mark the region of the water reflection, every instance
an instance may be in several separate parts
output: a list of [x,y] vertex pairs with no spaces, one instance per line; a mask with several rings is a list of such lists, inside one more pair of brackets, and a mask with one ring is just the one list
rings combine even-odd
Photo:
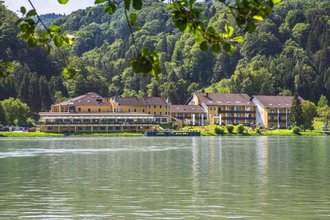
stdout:
[[330,217],[330,169],[329,137],[298,138],[292,137],[207,137],[181,138],[144,138],[134,138],[32,139],[0,139],[0,219],[18,219],[33,218],[56,219],[60,218],[69,219],[91,218],[96,219],[212,219],[240,218],[261,219],[326,219]]

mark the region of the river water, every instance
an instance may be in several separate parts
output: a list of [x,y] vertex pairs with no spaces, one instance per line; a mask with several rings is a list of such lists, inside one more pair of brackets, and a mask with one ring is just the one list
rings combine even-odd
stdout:
[[330,219],[330,137],[172,137],[142,137],[80,138],[0,138],[0,219],[229,219]]

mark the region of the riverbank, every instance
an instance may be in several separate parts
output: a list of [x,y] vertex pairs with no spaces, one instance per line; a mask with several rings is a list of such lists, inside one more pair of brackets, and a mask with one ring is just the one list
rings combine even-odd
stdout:
[[[182,129],[184,131],[199,131],[201,134],[201,136],[300,136],[315,136],[330,135],[330,131],[322,131],[318,130],[308,131],[302,131],[298,134],[295,134],[292,130],[286,129],[277,129],[273,130],[259,129],[252,129],[245,127],[244,131],[243,133],[239,133],[236,125],[233,130],[232,133],[228,132],[226,128],[222,126],[220,126],[223,132],[224,133],[218,134],[215,131],[218,126],[214,125],[210,125],[206,126],[187,126]],[[125,132],[103,133],[57,133],[35,132],[0,132],[0,138],[3,137],[70,137],[74,136],[79,137],[137,137],[144,136],[144,133],[130,132]]]
[[81,137],[127,137],[136,137],[145,135],[143,133],[131,132],[124,132],[104,133],[55,133],[35,132],[0,132],[0,138],[3,137],[70,137],[74,136]]
[[[251,129],[247,127],[244,128],[244,132],[239,134],[238,129],[236,125],[231,133],[223,126],[211,125],[207,125],[209,126],[187,126],[182,129],[185,130],[199,131],[201,134],[201,136],[255,136],[307,136],[315,136],[330,135],[330,132],[321,131],[317,130],[307,131],[302,131],[298,134],[294,134],[293,130],[285,129],[276,129],[272,130],[260,129]],[[220,127],[223,133],[217,134],[216,131],[217,126],[218,128]]]

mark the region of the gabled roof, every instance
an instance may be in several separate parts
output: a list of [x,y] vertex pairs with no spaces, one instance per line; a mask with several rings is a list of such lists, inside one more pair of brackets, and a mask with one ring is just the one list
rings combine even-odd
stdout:
[[206,113],[206,112],[201,106],[197,105],[171,105],[171,112],[174,113]]
[[116,98],[112,100],[114,101],[120,105],[125,106],[125,105],[134,106],[139,106],[156,105],[166,105],[166,100],[160,97],[141,97],[143,98],[135,97],[125,97],[121,98],[117,97]]
[[[255,98],[256,99],[265,107],[278,108],[290,108],[292,102],[293,96],[260,96],[256,95],[258,96],[253,96],[252,102]],[[299,98],[302,100],[300,97]]]
[[69,100],[53,105],[56,106],[60,106],[58,105],[64,106],[68,105],[72,103],[75,106],[110,106],[109,100],[106,98],[105,98],[94,92],[90,92],[83,95],[69,99]]
[[146,105],[166,105],[166,100],[160,97],[143,97],[144,101],[145,101]]
[[229,94],[211,93],[195,93],[196,96],[204,103],[208,106],[255,106],[255,105],[252,101],[251,103],[250,97],[246,94]]

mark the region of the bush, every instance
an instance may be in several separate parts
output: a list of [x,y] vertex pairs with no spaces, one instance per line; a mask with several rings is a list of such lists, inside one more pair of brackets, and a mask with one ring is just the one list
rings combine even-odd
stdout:
[[228,125],[227,123],[226,128],[228,132],[229,133],[233,133],[234,127],[233,125],[229,124]]
[[237,127],[237,133],[239,134],[243,134],[245,130],[244,126],[241,124],[240,123]]
[[262,132],[261,133],[261,128],[259,127],[257,127],[255,131],[257,134],[261,134]]
[[292,128],[293,133],[297,135],[299,135],[301,131],[301,128],[296,126]]
[[224,134],[225,132],[223,128],[224,127],[216,126],[214,130],[214,132],[218,135]]

